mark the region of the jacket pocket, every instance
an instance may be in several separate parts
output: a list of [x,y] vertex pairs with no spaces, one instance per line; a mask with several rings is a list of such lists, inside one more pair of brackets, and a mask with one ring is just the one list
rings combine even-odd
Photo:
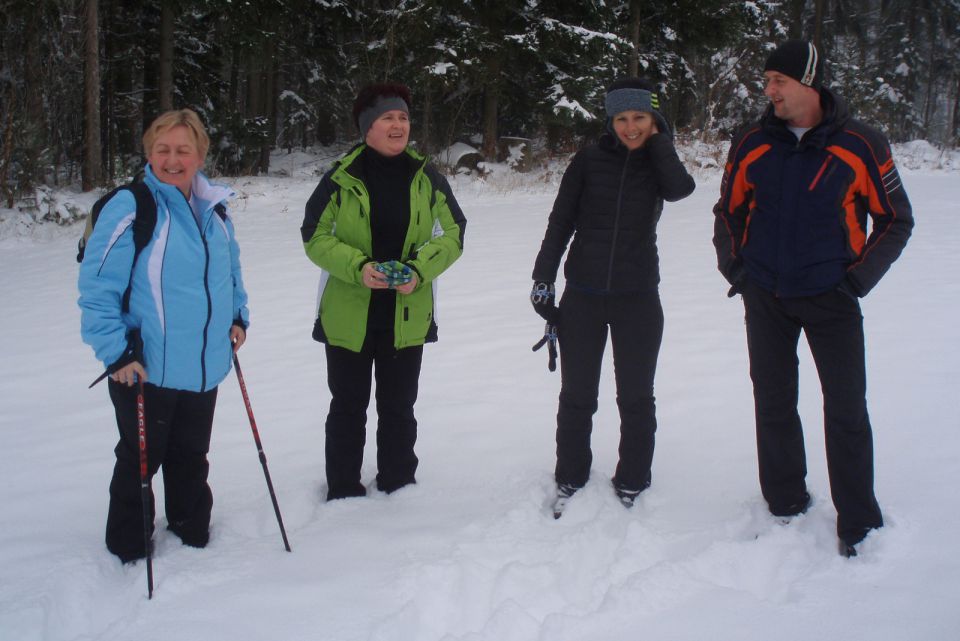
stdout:
[[808,191],[813,191],[823,176],[834,157],[832,154],[828,154],[827,158],[825,160],[818,171],[808,188]]

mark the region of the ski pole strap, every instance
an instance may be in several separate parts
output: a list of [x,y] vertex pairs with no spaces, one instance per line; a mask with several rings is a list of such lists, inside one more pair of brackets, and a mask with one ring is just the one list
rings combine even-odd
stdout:
[[534,306],[541,305],[552,305],[555,297],[555,285],[552,283],[538,281],[534,283],[533,287],[531,291],[530,300]]
[[556,326],[550,323],[545,323],[544,336],[532,347],[532,351],[536,352],[546,344],[548,348],[548,369],[552,372],[556,370],[557,350],[557,331]]

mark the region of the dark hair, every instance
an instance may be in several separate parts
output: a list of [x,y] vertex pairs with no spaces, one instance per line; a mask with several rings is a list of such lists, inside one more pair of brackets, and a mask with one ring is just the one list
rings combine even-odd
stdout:
[[382,97],[399,97],[407,104],[407,108],[410,109],[412,102],[409,88],[405,85],[400,83],[387,82],[368,85],[362,88],[357,95],[353,104],[352,113],[354,124],[359,127],[359,116],[362,112],[371,107]]

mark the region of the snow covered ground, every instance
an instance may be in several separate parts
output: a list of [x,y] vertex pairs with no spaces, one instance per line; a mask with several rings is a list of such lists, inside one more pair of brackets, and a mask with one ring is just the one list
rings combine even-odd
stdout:
[[[464,257],[441,279],[440,342],[426,348],[419,402],[419,484],[392,495],[324,503],[323,422],[328,402],[322,347],[310,339],[318,270],[304,257],[299,237],[302,209],[316,181],[291,158],[289,176],[232,180],[239,194],[235,212],[253,324],[240,358],[293,552],[284,552],[235,377],[222,384],[211,455],[211,481],[215,498],[212,540],[204,551],[183,547],[158,518],[154,599],[146,599],[145,564],[123,566],[104,549],[103,532],[116,431],[105,387],[86,390],[100,367],[79,337],[74,245],[79,229],[46,225],[43,233],[5,235],[0,246],[0,640],[283,641],[494,641],[850,639],[946,641],[960,639],[960,563],[955,545],[960,527],[960,345],[955,328],[960,307],[960,183],[956,171],[903,171],[917,219],[915,234],[899,262],[863,304],[868,340],[869,399],[875,434],[878,495],[889,525],[865,542],[855,560],[838,557],[824,460],[819,389],[811,358],[802,348],[801,413],[805,422],[812,510],[785,526],[768,517],[757,486],[751,396],[740,301],[728,299],[713,256],[711,207],[719,191],[716,173],[703,176],[693,197],[665,208],[660,237],[666,329],[656,384],[660,425],[653,484],[631,512],[620,506],[609,487],[619,436],[611,367],[607,361],[595,425],[593,477],[559,522],[551,517],[554,421],[560,374],[547,372],[545,353],[529,351],[543,329],[528,304],[529,276],[554,193],[556,177],[511,183],[457,179],[453,185],[469,220]],[[364,478],[372,482],[375,443],[369,443]]]

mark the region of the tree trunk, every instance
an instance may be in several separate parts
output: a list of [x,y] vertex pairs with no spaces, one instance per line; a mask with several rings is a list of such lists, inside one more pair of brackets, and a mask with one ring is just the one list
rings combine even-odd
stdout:
[[960,145],[960,74],[958,74],[956,83],[954,85],[954,94],[953,107],[949,119],[948,140],[948,144],[954,147]]
[[822,57],[824,54],[824,50],[822,46],[822,34],[824,7],[824,0],[815,0],[814,17],[814,28],[813,43]]
[[423,83],[421,92],[423,103],[420,131],[420,150],[424,153],[428,153],[434,150],[430,142],[432,125],[431,121],[432,101],[429,79]]
[[84,30],[84,150],[81,173],[82,190],[86,192],[91,190],[101,183],[100,82],[99,53],[98,0],[86,0]]
[[[19,156],[20,176],[15,179],[16,189],[22,192],[28,192],[35,182],[42,182],[44,178],[43,158],[45,149],[49,147],[49,135],[47,131],[44,104],[44,77],[40,70],[43,64],[43,59],[41,54],[44,22],[27,15],[23,21],[23,34],[22,41],[19,45],[23,53],[23,72],[21,100],[17,99],[18,88],[14,85],[10,86],[11,101],[14,113],[14,144],[20,148],[15,156]],[[19,114],[16,106],[18,102],[21,110]],[[29,12],[24,6],[23,11]]]
[[484,88],[482,126],[483,141],[481,152],[485,160],[492,161],[496,160],[498,132],[498,112],[500,85],[500,71],[502,67],[501,52],[496,52],[488,61],[488,77]]
[[103,97],[101,105],[101,123],[106,123],[102,128],[102,142],[105,168],[105,182],[110,182],[117,173],[116,160],[119,153],[118,145],[117,106],[117,86],[116,63],[119,56],[117,49],[114,26],[117,18],[118,4],[112,0],[107,0],[104,4],[104,18],[99,25],[103,35],[103,46],[104,58],[101,67],[101,74]]
[[[116,103],[113,107],[114,119],[112,126],[116,131],[116,148],[122,159],[138,154],[142,132],[143,115],[142,105],[135,87],[136,68],[139,61],[133,52],[131,36],[124,32],[114,33],[105,31],[104,35],[108,52],[107,59],[111,61],[109,67]],[[110,22],[124,27],[140,17],[140,12],[131,0],[123,0],[118,5],[116,15]],[[137,32],[134,37],[141,37]]]
[[266,136],[261,140],[260,155],[258,165],[258,173],[266,174],[269,170],[270,156],[276,137],[277,102],[276,93],[279,71],[277,60],[275,38],[268,37],[264,49],[264,58],[261,76],[263,85],[263,91],[261,95],[262,103],[260,107],[260,113],[267,119]]
[[[142,122],[138,130],[142,133],[161,113],[159,102],[158,84],[159,70],[159,57],[157,49],[152,46],[143,46],[142,75],[141,83],[142,91]],[[147,35],[152,39],[158,32],[157,28],[158,24],[155,4],[150,4],[141,10],[140,15],[147,29],[138,29],[139,33]]]
[[641,21],[640,12],[640,4],[639,0],[631,0],[630,5],[630,36],[632,47],[630,51],[628,65],[628,75],[632,77],[638,77],[639,73],[640,25]]
[[168,0],[163,2],[161,7],[159,73],[159,106],[162,113],[173,109],[173,68],[174,46],[174,16],[172,3]]
[[[13,109],[8,107],[6,121],[3,136],[2,158],[0,158],[0,192],[6,200],[6,207],[12,209],[14,205],[14,190],[7,186],[7,177],[13,146]],[[8,106],[13,102],[11,101]]]

